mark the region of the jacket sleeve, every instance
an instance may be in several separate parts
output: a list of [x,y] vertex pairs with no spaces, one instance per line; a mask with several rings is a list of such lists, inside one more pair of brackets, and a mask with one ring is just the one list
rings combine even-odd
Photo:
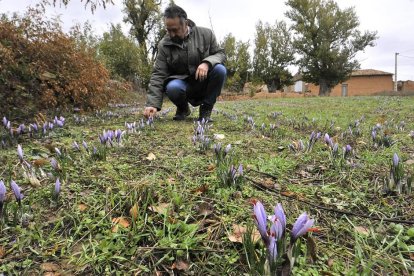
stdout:
[[158,49],[158,52],[150,80],[149,87],[147,95],[147,99],[146,106],[149,107],[155,107],[158,111],[161,110],[162,104],[163,103],[164,85],[165,80],[167,79],[169,74],[166,55],[162,48],[161,44]]
[[220,47],[219,46],[217,42],[216,38],[213,32],[210,29],[211,35],[209,49],[210,49],[209,53],[210,55],[202,60],[202,62],[206,62],[210,63],[213,68],[216,64],[222,64],[226,61],[226,57],[224,49]]

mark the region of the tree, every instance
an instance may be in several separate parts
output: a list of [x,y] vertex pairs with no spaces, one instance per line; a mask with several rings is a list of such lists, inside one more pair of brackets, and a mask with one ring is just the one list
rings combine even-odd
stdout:
[[162,1],[152,0],[124,0],[124,4],[125,6],[124,11],[126,15],[124,21],[131,24],[131,28],[130,32],[132,36],[136,38],[140,51],[140,75],[142,87],[147,87],[152,69],[153,63],[157,54],[158,44],[166,32],[163,27],[162,16],[160,9]]
[[359,21],[354,8],[348,8],[341,10],[333,0],[288,0],[287,5],[292,9],[286,12],[286,16],[294,22],[292,27],[295,32],[294,47],[297,52],[300,56],[298,62],[304,81],[316,84],[320,86],[319,95],[328,95],[333,87],[339,83],[348,79],[353,70],[358,69],[360,65],[358,61],[354,59],[357,52],[362,51],[368,46],[374,46],[374,41],[377,37],[375,32],[366,31],[362,34],[357,28],[359,27]]
[[[85,9],[89,4],[92,12],[93,13],[96,9],[97,7],[101,5],[102,5],[105,9],[107,4],[112,4],[113,6],[113,0],[80,0],[81,2],[85,2]],[[56,5],[57,3],[61,3],[66,6],[70,1],[71,0],[53,0],[53,5]],[[44,5],[45,4],[49,4],[49,0],[43,0]]]
[[106,67],[110,70],[112,78],[120,78],[131,81],[139,74],[140,62],[140,49],[133,39],[124,35],[120,24],[115,25],[111,25],[109,32],[105,32],[102,39],[98,45],[98,50],[99,58],[104,61]]
[[224,37],[223,41],[221,45],[225,50],[227,58],[226,63],[227,72],[228,78],[226,84],[227,88],[238,92],[242,90],[247,79],[248,75],[248,71],[250,67],[250,55],[248,50],[249,46],[248,42],[236,41],[235,37],[230,33]]
[[274,91],[292,83],[291,81],[292,76],[286,67],[294,62],[294,52],[292,46],[289,30],[283,21],[276,21],[275,25],[271,26],[269,23],[264,24],[260,21],[256,24],[255,47],[253,61],[253,78],[256,82],[261,81],[267,84],[269,91]]

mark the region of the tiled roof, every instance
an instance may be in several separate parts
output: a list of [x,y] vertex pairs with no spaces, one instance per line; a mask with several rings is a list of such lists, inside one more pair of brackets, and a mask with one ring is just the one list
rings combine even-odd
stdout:
[[391,73],[378,70],[370,69],[362,69],[360,70],[356,70],[352,72],[351,76],[379,76],[390,75],[394,75]]

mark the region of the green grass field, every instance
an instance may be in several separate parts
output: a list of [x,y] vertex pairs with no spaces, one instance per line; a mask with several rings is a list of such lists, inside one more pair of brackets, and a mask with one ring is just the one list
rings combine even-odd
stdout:
[[[27,126],[35,121],[12,122],[13,128],[25,122],[26,134],[10,136],[10,131],[1,126],[0,135],[4,143],[0,153],[0,177],[6,185],[7,191],[0,227],[0,271],[7,275],[176,275],[248,275],[260,270],[246,256],[242,240],[244,229],[255,228],[252,202],[260,199],[269,215],[277,203],[282,203],[289,228],[304,210],[315,220],[314,230],[301,239],[301,253],[293,269],[293,275],[412,275],[414,271],[414,197],[408,186],[414,167],[414,137],[409,136],[414,127],[414,97],[357,97],[353,98],[312,98],[260,100],[216,103],[213,119],[206,134],[211,143],[193,143],[198,109],[184,122],[171,121],[175,111],[168,102],[164,108],[165,112],[150,125],[145,122],[141,127],[142,104],[123,105],[92,114],[62,114],[66,118],[64,127],[46,131],[46,135],[27,134]],[[219,143],[224,146],[231,144],[231,164],[243,166],[243,174],[234,182],[225,180],[223,164],[217,164],[213,145]],[[402,192],[390,181],[390,169],[395,152],[400,158]],[[120,142],[102,146],[98,136],[104,130],[125,130]],[[16,201],[10,187],[11,179],[17,182],[24,195],[20,205]],[[312,131],[322,132],[312,149],[306,149]],[[326,132],[338,146],[337,154],[323,141]],[[254,247],[257,259],[264,258],[261,240]],[[62,184],[58,197],[54,191],[57,177]],[[18,159],[17,144],[23,147],[23,162]],[[349,144],[353,151],[344,157],[343,148]],[[59,167],[54,169],[49,161],[56,158]],[[133,123],[137,125],[128,130],[125,123]],[[79,144],[79,150],[72,148],[75,141]],[[89,146],[87,151],[82,145],[83,140]],[[377,136],[372,138],[373,128]]]

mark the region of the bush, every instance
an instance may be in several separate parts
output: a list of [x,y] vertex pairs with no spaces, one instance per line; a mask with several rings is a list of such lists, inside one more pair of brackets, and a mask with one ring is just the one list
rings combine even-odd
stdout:
[[4,14],[0,20],[0,79],[0,101],[7,116],[18,115],[29,116],[46,109],[76,107],[87,110],[105,106],[114,95],[107,87],[109,75],[105,67],[95,59],[93,50],[86,47],[79,47],[74,39],[62,32],[61,27],[57,20],[51,20],[45,19],[45,10],[38,7],[34,9],[29,9],[24,16],[13,15],[10,19]]

